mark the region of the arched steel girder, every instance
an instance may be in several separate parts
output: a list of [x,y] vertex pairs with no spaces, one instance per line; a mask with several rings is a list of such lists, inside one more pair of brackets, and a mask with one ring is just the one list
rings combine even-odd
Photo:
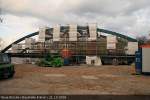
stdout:
[[103,32],[109,34],[114,35],[118,37],[120,37],[132,42],[137,42],[137,40],[128,36],[115,32],[103,29],[99,29],[98,27],[97,31],[99,32]]
[[16,44],[19,43],[27,38],[29,38],[35,36],[39,34],[39,32],[35,32],[35,33],[30,34],[21,38],[17,40],[11,44],[9,45],[0,52],[3,53],[4,53],[12,47],[12,44]]
[[[132,42],[137,42],[137,40],[132,38],[119,33],[107,30],[103,29],[97,28],[97,32],[101,32],[109,34],[114,35],[118,37],[120,37]],[[1,51],[1,53],[5,53],[6,51],[12,47],[12,44],[16,44],[22,42],[20,41],[24,41],[27,37],[28,38],[35,36],[39,34],[39,32],[34,32],[36,33],[32,33],[17,40],[11,44],[9,45]],[[60,32],[65,32],[69,31],[69,27],[67,26],[61,26],[60,30],[62,31]],[[88,27],[86,27],[78,26],[77,30],[78,30],[79,33],[80,31],[88,29]],[[47,29],[51,31],[54,29],[50,28],[51,29]]]

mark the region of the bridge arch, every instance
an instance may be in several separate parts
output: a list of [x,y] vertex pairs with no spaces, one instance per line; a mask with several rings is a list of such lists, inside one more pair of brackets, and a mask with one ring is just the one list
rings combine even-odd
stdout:
[[[133,42],[137,42],[137,40],[128,36],[126,36],[122,34],[108,30],[104,29],[97,28],[97,32],[102,32],[108,34],[115,35],[115,36],[123,38],[128,40],[129,41]],[[19,43],[23,41],[27,38],[29,38],[35,36],[39,34],[39,32],[35,32],[33,33],[32,33],[21,38],[12,43],[2,50],[1,53],[4,53],[11,48],[13,44],[15,44]],[[67,26],[61,26],[61,32],[65,32],[69,30],[69,27]],[[85,29],[88,29],[88,27],[86,27],[78,26],[78,31]],[[51,31],[54,29],[50,28],[51,29],[47,29]]]

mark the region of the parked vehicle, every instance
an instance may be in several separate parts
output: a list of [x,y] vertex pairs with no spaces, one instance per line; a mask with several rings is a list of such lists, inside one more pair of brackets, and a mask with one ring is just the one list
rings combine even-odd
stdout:
[[15,65],[11,64],[11,58],[7,55],[9,54],[1,53],[0,54],[0,79],[10,78],[14,76],[15,71],[14,66]]

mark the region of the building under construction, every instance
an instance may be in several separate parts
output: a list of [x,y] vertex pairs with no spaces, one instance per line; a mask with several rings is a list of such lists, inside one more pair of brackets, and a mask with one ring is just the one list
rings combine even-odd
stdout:
[[75,24],[71,24],[66,26],[56,25],[52,28],[48,28],[46,27],[40,28],[38,34],[37,39],[31,38],[26,38],[24,42],[25,43],[16,43],[12,44],[11,53],[31,53],[46,54],[48,53],[61,56],[64,60],[69,60],[67,61],[71,64],[91,64],[95,65],[108,64],[131,64],[134,60],[135,51],[137,51],[138,47],[138,42],[132,40],[132,39],[128,38],[115,35],[111,34],[112,35],[108,34],[98,31],[101,30],[97,28],[97,24],[89,24],[86,26],[79,26]]

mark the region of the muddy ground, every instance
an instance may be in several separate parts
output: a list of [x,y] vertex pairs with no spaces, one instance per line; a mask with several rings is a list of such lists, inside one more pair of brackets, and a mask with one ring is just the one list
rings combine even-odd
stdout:
[[4,80],[0,80],[0,94],[7,94],[11,95],[11,94],[15,95],[20,94],[24,95],[43,94],[95,94],[115,94],[119,95],[134,94],[149,94],[150,96],[150,76],[133,75],[134,71],[134,67],[132,66],[96,66],[98,67],[82,65],[83,66],[66,66],[59,68],[53,68],[39,67],[35,65],[32,65],[23,64],[19,65],[15,65],[15,68],[16,72],[14,77],[10,79]]

